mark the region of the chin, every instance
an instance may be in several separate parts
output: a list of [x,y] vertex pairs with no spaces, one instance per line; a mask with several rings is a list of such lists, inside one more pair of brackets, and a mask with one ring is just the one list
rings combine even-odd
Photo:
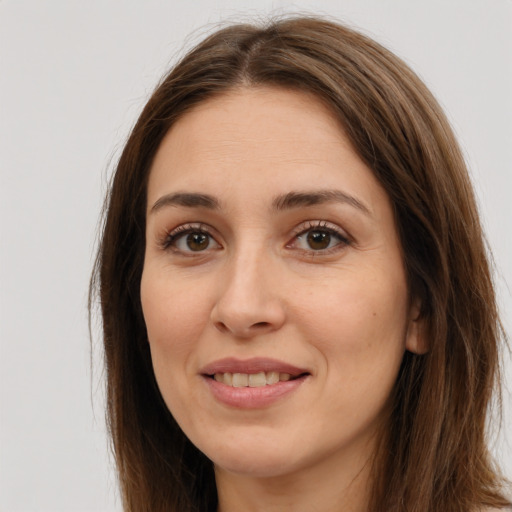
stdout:
[[262,478],[279,476],[293,472],[300,465],[298,462],[299,455],[294,449],[294,453],[286,447],[281,445],[280,449],[276,449],[275,445],[259,442],[253,439],[245,443],[239,441],[228,446],[221,446],[200,448],[214,464],[216,469],[220,469],[235,474]]
[[222,456],[213,461],[216,470],[222,470],[237,475],[255,478],[273,478],[292,473],[294,469],[287,459],[282,459],[275,457],[271,460],[262,460],[261,458],[257,460],[238,454],[232,457]]

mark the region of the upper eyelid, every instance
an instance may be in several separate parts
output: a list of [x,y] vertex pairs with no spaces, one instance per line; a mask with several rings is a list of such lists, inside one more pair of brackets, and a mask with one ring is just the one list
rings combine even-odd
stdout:
[[[212,237],[218,245],[223,245],[218,241],[219,236],[213,227],[203,222],[188,222],[181,224],[170,230],[166,230],[164,234],[160,239],[160,245],[164,246],[168,246],[180,235],[195,231],[204,233]],[[321,219],[313,219],[304,221],[291,230],[292,239],[285,245],[290,245],[293,239],[306,232],[316,229],[323,229],[331,232],[338,236],[346,242],[352,242],[352,237],[345,230],[335,223]]]
[[323,229],[334,233],[345,239],[350,240],[351,238],[349,234],[346,231],[336,224],[325,220],[308,220],[303,223],[299,224],[293,231],[293,236],[297,236],[308,231],[316,229]]
[[192,222],[186,223],[181,224],[170,230],[165,233],[169,237],[177,236],[177,235],[191,231],[203,232],[213,236],[213,228],[209,225],[202,222]]
[[[348,238],[349,236],[347,232],[336,224],[326,220],[310,220],[304,221],[295,227],[292,231],[293,235],[296,236],[301,233],[312,229],[317,229],[321,228],[343,234]],[[203,222],[189,222],[181,224],[170,230],[166,231],[166,236],[173,236],[189,230],[195,230],[205,232],[213,236],[214,228]]]
[[179,236],[192,232],[202,232],[213,238],[218,245],[222,245],[218,241],[213,228],[207,224],[200,222],[190,222],[181,224],[169,230],[167,228],[162,235],[157,238],[158,244],[164,249],[168,249]]

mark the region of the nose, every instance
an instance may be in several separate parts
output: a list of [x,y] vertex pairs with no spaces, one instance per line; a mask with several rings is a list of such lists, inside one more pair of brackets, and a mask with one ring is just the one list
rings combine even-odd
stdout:
[[219,288],[219,294],[211,312],[211,319],[215,327],[223,333],[228,333],[237,338],[245,339],[278,330],[285,323],[285,312],[284,301],[279,288],[278,269],[272,263],[271,258],[260,255],[252,254],[244,256],[240,256],[226,263],[226,268],[220,279]]

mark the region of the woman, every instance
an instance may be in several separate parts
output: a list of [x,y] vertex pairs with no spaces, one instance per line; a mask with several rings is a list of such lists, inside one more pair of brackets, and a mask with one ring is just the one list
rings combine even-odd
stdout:
[[463,158],[441,109],[424,85],[404,63],[375,42],[347,28],[320,19],[300,18],[279,21],[262,28],[244,25],[222,29],[194,48],[165,78],[146,105],[123,151],[110,189],[96,275],[101,299],[108,384],[108,416],[126,511],[282,510],[405,511],[476,511],[509,507],[486,447],[485,418],[498,370],[498,344],[502,335],[478,215]]

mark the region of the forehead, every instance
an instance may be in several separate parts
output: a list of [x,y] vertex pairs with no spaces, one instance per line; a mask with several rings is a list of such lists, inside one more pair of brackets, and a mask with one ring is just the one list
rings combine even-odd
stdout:
[[220,153],[223,149],[232,150],[237,146],[243,144],[244,154],[251,149],[260,153],[263,144],[269,157],[277,156],[272,152],[282,147],[282,143],[313,146],[331,144],[348,144],[340,123],[321,100],[311,93],[271,87],[232,89],[224,94],[205,101],[191,109],[176,122],[165,137],[162,146],[173,139],[174,150],[179,145],[200,144],[206,148],[213,146]]
[[372,172],[361,160],[351,146],[338,119],[331,113],[326,105],[313,94],[279,88],[264,87],[235,89],[221,96],[203,102],[181,117],[165,136],[155,156],[150,175],[148,191],[148,203],[159,194],[182,189],[224,194],[244,184],[246,191],[281,194],[288,192],[287,188],[308,189],[317,184],[323,189],[344,187],[349,189],[366,188],[370,195],[382,194]]

